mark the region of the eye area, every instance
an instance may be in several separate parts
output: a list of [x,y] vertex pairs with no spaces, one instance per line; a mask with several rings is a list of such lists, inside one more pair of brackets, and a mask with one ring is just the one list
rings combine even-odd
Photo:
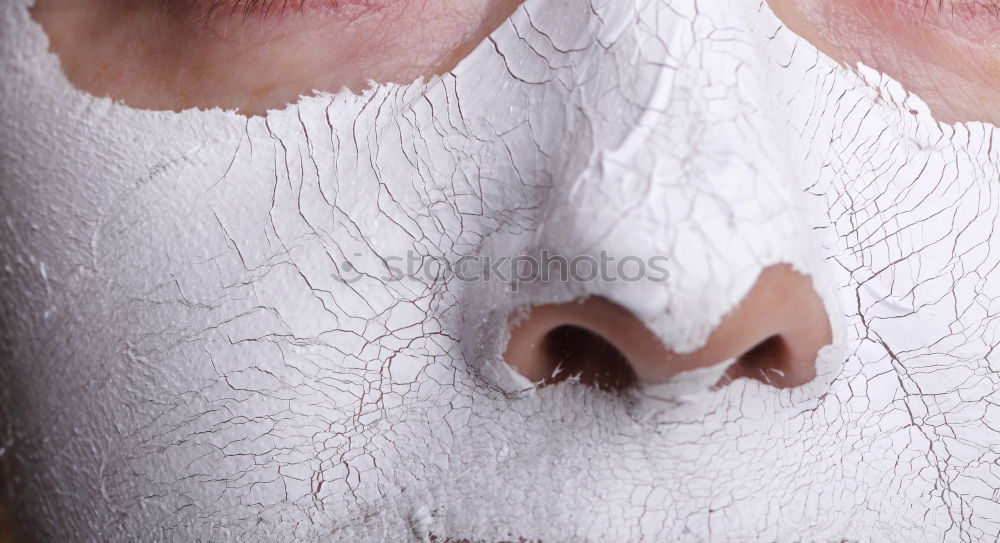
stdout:
[[393,3],[389,0],[159,0],[164,11],[177,15],[183,20],[204,25],[224,24],[239,28],[251,22],[280,22],[283,18],[306,13],[317,16],[346,16],[357,17],[368,12],[384,10]]
[[[906,25],[895,28],[914,36],[918,36],[931,30],[940,30],[954,33],[970,41],[981,41],[990,39],[1000,28],[1000,1],[996,0],[884,0],[880,1],[848,0],[840,3],[842,7],[852,8],[874,24],[883,23],[899,23]],[[831,4],[825,11],[830,12],[835,5]]]
[[301,37],[317,31],[334,29],[347,35],[353,27],[383,25],[392,23],[399,24],[409,16],[407,12],[411,3],[397,0],[159,0],[161,15],[179,28],[178,41],[209,38],[227,40],[246,46],[273,42],[293,35]]
[[[308,3],[310,6],[342,4],[346,0],[316,0],[309,2],[305,0],[180,0],[181,4],[186,4],[191,8],[209,13],[222,12],[241,12],[245,14],[257,12],[267,14],[280,13],[290,10],[302,10]],[[162,0],[166,3],[177,3],[177,0]]]
[[48,34],[52,51],[59,56],[64,73],[73,85],[96,96],[109,97],[134,108],[179,111],[190,108],[223,108],[254,116],[283,107],[315,92],[363,91],[373,83],[407,84],[449,71],[513,13],[522,0],[38,0],[31,13]]
[[885,74],[897,81],[910,93],[926,103],[936,121],[947,123],[975,121],[1000,123],[1000,100],[994,91],[1000,81],[1000,0],[768,0],[769,5],[788,28],[810,42],[824,53],[850,68],[862,64]]

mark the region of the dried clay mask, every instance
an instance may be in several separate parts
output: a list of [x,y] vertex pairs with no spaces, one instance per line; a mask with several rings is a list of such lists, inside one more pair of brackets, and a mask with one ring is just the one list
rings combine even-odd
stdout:
[[[378,85],[362,93],[319,93],[261,117],[216,110],[157,111],[136,109],[79,91],[65,79],[27,0],[11,0],[0,6],[0,264],[2,447],[8,493],[27,538],[43,541],[662,541],[986,540],[1000,532],[1000,429],[997,313],[1000,309],[997,164],[992,125],[938,123],[922,100],[874,69],[844,67],[786,29],[764,3],[739,0],[529,0],[451,72],[422,83]],[[538,388],[503,361],[518,308],[598,297],[625,309],[677,354],[697,351],[763,273],[777,266],[810,279],[828,319],[830,343],[818,351],[814,380],[781,389],[754,378],[714,387],[729,359],[660,382],[611,391],[571,381]],[[657,259],[665,273],[624,280],[603,277],[521,282],[485,273],[472,280],[447,271],[462,259],[546,253],[568,256]],[[393,274],[407,258],[425,265]]]

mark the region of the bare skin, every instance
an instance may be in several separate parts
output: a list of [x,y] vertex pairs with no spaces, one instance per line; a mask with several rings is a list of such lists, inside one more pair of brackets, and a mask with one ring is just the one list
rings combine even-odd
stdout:
[[[200,1],[136,2],[132,0],[39,0],[32,13],[44,26],[70,80],[81,89],[140,108],[175,110],[220,107],[255,115],[284,106],[313,91],[364,90],[370,81],[404,83],[448,71],[512,13],[521,0],[424,0],[419,2],[263,0],[247,12],[240,1],[230,0],[211,12]],[[994,53],[998,19],[977,3],[962,2],[928,7],[920,0],[875,3],[860,1],[768,0],[772,9],[791,29],[846,66],[862,62],[893,77],[928,103],[937,119],[947,123],[967,121],[1000,122],[1000,105],[993,90],[1000,75],[1000,59]]]
[[284,106],[313,91],[363,90],[370,81],[404,83],[448,71],[515,10],[519,0],[426,0],[414,2],[334,2],[325,0],[264,3],[247,13],[238,1],[209,12],[202,1],[138,2],[131,0],[39,0],[32,14],[43,25],[69,79],[78,87],[99,96],[107,96],[137,108],[174,110],[220,107],[255,115]]
[[921,0],[898,0],[886,2],[863,0],[818,1],[812,0],[767,0],[772,9],[794,31],[807,39],[829,56],[849,66],[863,63],[900,81],[907,90],[916,94],[926,102],[937,120],[947,123],[970,121],[1000,123],[1000,104],[995,89],[1000,77],[1000,55],[996,54],[1000,24],[996,7],[987,2],[956,1],[952,2],[925,2]]

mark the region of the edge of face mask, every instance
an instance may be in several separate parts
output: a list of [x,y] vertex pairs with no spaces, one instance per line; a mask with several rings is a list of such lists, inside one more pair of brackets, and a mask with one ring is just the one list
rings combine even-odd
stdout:
[[133,107],[121,101],[105,96],[99,96],[78,88],[66,78],[58,55],[52,51],[46,31],[29,13],[37,0],[14,0],[5,7],[10,10],[5,16],[3,23],[7,30],[14,25],[14,33],[22,34],[24,41],[14,43],[21,46],[14,51],[23,56],[26,44],[30,44],[39,63],[44,65],[43,78],[45,83],[41,88],[60,91],[61,98],[92,102],[90,107],[111,108],[140,113],[187,116],[205,114],[220,118],[231,117],[234,122],[244,123],[279,115],[305,105],[312,101],[326,101],[356,97],[369,98],[387,89],[416,86],[432,86],[440,76],[434,76],[426,80],[422,76],[407,84],[381,83],[371,80],[367,89],[359,92],[343,89],[335,91],[314,89],[300,94],[297,98],[281,107],[270,108],[263,114],[243,114],[237,108],[229,109],[221,107],[191,107],[178,111],[163,109]]
[[[339,97],[344,98],[344,94],[359,100],[371,99],[378,94],[380,90],[388,90],[391,86],[372,89],[363,95],[355,95],[349,92],[345,92],[340,95],[324,93],[311,96],[303,96],[296,104],[292,104],[280,110],[273,110],[268,113],[267,117],[261,118],[252,117],[248,119],[233,111],[224,111],[220,109],[206,110],[193,109],[182,112],[139,110],[115,103],[107,98],[98,98],[76,89],[66,80],[58,66],[58,58],[43,45],[45,52],[41,61],[48,65],[44,75],[50,77],[58,72],[58,77],[51,78],[65,89],[71,89],[61,94],[76,94],[78,99],[83,96],[85,101],[91,102],[87,109],[96,108],[118,110],[119,112],[141,116],[160,116],[163,120],[174,121],[182,117],[192,124],[198,120],[200,115],[206,115],[230,121],[230,130],[234,131],[240,128],[239,124],[250,123],[256,120],[290,116],[287,112],[302,107],[308,106],[310,102],[317,103],[326,102]],[[640,293],[640,289],[632,289],[632,296],[622,290],[610,296],[624,302],[627,307],[638,309],[638,301],[643,299],[648,306],[648,300],[660,298],[648,296],[648,290]],[[21,3],[25,9],[21,10],[24,17],[24,22],[36,31],[30,33],[25,43],[40,42],[45,42],[44,33],[40,26],[31,19],[26,8],[33,2],[26,0]],[[707,333],[735,301],[718,304],[720,309],[715,311],[715,316],[706,320],[701,327],[701,335],[707,337]],[[689,341],[676,337],[663,338],[669,343],[683,346],[678,350],[695,350],[705,339],[696,339]],[[639,130],[635,130],[629,137],[630,138],[619,151],[602,157],[605,164],[611,164],[622,161],[615,154],[636,145],[635,137]],[[581,292],[576,291],[567,293],[547,295],[548,301],[562,301],[580,296]],[[731,297],[736,300],[750,288],[748,283],[733,290]],[[467,67],[476,64],[468,59],[475,56],[475,52],[456,69],[456,73],[468,72]],[[661,309],[648,309],[636,311],[647,318],[660,313]],[[524,388],[525,382],[514,376],[513,388],[518,389]],[[611,25],[612,32],[621,35],[623,25]],[[685,329],[673,322],[674,326],[657,326],[661,329],[671,329],[680,330]],[[168,148],[159,141],[146,147],[149,148]],[[652,98],[663,102],[669,98],[666,94]],[[602,180],[606,180],[608,172],[604,171],[598,174]],[[804,272],[813,274],[798,262],[797,267]],[[669,85],[669,81],[660,83],[657,88],[663,89]],[[478,47],[476,51],[482,52],[488,47]],[[106,123],[110,126],[118,127],[118,123]],[[618,17],[621,22],[628,19],[625,17]],[[650,110],[656,110],[657,106],[654,103]],[[572,25],[567,25],[563,27],[571,29]],[[661,75],[669,71],[661,70]],[[629,154],[635,150],[624,151]],[[619,15],[626,12],[619,10]],[[645,117],[649,117],[648,110]],[[660,304],[665,303],[661,299]],[[227,136],[233,133],[229,132]],[[763,263],[760,268],[764,267]]]
[[[30,206],[31,179],[45,179],[41,192],[57,192],[56,181],[65,181],[65,171],[85,172],[77,185],[65,188],[66,198],[87,194],[84,205],[73,213],[81,216],[100,215],[115,211],[134,215],[120,200],[120,196],[149,191],[163,184],[184,198],[175,205],[182,207],[206,185],[218,185],[230,171],[240,174],[237,184],[245,190],[261,188],[253,174],[266,174],[278,164],[266,162],[269,155],[281,156],[282,140],[297,141],[314,129],[333,131],[330,115],[349,133],[352,119],[377,132],[371,125],[391,123],[391,119],[378,118],[373,109],[385,107],[388,118],[424,96],[438,105],[446,104],[458,86],[474,98],[461,111],[469,116],[465,119],[450,107],[444,117],[474,133],[481,129],[486,135],[506,132],[504,116],[491,117],[478,109],[495,107],[509,113],[504,101],[486,98],[472,88],[477,80],[474,74],[497,69],[498,59],[493,54],[487,67],[480,65],[463,68],[463,80],[452,85],[437,85],[427,97],[422,86],[384,86],[360,96],[354,94],[307,97],[292,107],[250,119],[223,110],[152,111],[135,109],[79,91],[63,78],[56,56],[47,50],[43,29],[30,18],[26,4],[6,4],[0,45],[6,53],[2,61],[16,77],[3,78],[3,92],[18,99],[3,101],[4,122],[22,138],[11,144],[11,152],[20,156],[22,162],[41,167],[10,188],[27,208],[21,214],[39,217],[38,223],[51,223],[62,232],[46,241],[33,240],[27,245],[53,266],[49,273],[64,278],[72,272],[61,268],[95,257],[91,255],[63,255],[66,249],[52,244],[82,226],[44,200]],[[128,278],[141,282],[143,276],[156,277],[165,265],[158,259],[145,264],[152,269],[128,271]],[[276,149],[264,151],[255,164],[253,141],[270,142]],[[374,240],[385,255],[399,248],[389,239]],[[156,465],[145,476],[171,477],[168,466]],[[66,409],[76,414],[97,411],[101,405],[89,404]],[[87,457],[76,462],[81,473],[86,472],[93,459]],[[96,520],[66,520],[60,529],[75,526]],[[346,204],[370,210],[370,198]],[[99,434],[88,436],[95,439],[95,454],[104,444]],[[141,522],[148,511],[129,518],[130,523]],[[59,392],[47,391],[53,402],[61,402]],[[54,463],[52,473],[59,473],[67,465]],[[165,252],[170,247],[147,248],[149,252]],[[46,160],[53,147],[63,151]],[[63,427],[54,428],[51,434],[62,436]],[[555,129],[544,138],[558,139]],[[105,348],[88,352],[91,359]],[[160,384],[167,390],[176,383],[164,382]],[[169,223],[162,231],[171,232],[175,226]],[[419,108],[425,115],[434,105]],[[26,503],[50,503],[47,499],[30,501]],[[401,356],[396,362],[397,369],[405,363]],[[183,246],[185,238],[169,242]],[[149,204],[140,198],[132,204]],[[491,48],[488,42],[476,51]],[[83,353],[93,346],[79,346]],[[65,393],[67,400],[79,394]],[[518,97],[517,87],[508,91]],[[43,484],[33,490],[47,491]],[[38,112],[34,118],[25,111]]]
[[[814,278],[818,291],[827,309],[834,335],[834,343],[823,350],[817,362],[819,377],[810,385],[789,393],[802,399],[822,392],[836,376],[842,364],[838,359],[847,353],[846,345],[854,335],[843,318],[844,302],[851,302],[833,290],[832,285],[849,284],[840,268],[823,264],[818,251],[808,252],[801,258],[792,258],[788,255],[773,257],[775,262],[789,262],[797,270]],[[874,102],[890,109],[899,108],[915,118],[919,126],[918,133],[929,140],[935,139],[943,127],[931,117],[928,107],[920,98],[906,92],[899,83],[860,64],[854,73],[847,69],[839,81],[844,93],[852,90],[870,96]],[[793,50],[800,65],[799,70],[828,70],[831,74],[840,69],[840,65],[816,51],[809,67],[808,43],[786,31],[786,49],[790,55]],[[786,79],[785,83],[771,85],[776,88],[796,88],[802,83],[794,80],[801,71],[791,70],[771,70],[768,75],[778,80]],[[572,291],[535,296],[531,302],[558,302],[572,300],[593,291]],[[823,217],[825,213],[817,199],[806,199],[801,204],[809,217]],[[612,292],[610,296],[633,310],[643,307],[638,298],[627,296],[626,292]],[[817,225],[822,230],[818,238],[826,238],[824,246],[828,249],[836,247],[840,241],[832,238],[833,230]],[[511,382],[502,387],[512,391],[524,390],[526,383],[520,375],[514,375]],[[800,102],[796,104],[803,109],[797,115],[803,120],[814,114],[810,109],[813,105]],[[781,28],[781,24],[764,6],[774,28]],[[645,303],[660,299],[655,296],[650,297],[647,290],[642,293]],[[731,303],[720,304],[719,318],[731,307]],[[732,300],[738,300],[741,293],[748,289],[748,284],[742,289],[736,289]],[[977,132],[981,123],[960,123]],[[635,133],[627,139],[626,149],[635,145]],[[690,342],[689,349],[694,351],[704,340]],[[770,100],[779,109],[787,105],[777,100]],[[498,357],[501,349],[494,347],[492,357]],[[659,311],[653,309],[645,311],[646,317]],[[800,156],[801,163],[806,164],[810,157]],[[812,393],[803,395],[803,391],[812,389]],[[763,261],[759,269],[763,268],[767,261]],[[782,46],[770,45],[777,50]],[[784,172],[793,175],[799,172]],[[713,321],[709,320],[708,330]]]
[[[549,393],[545,393],[545,395],[554,396],[556,399],[556,403],[560,400],[567,398],[563,394],[568,394],[566,390],[561,390],[559,391],[553,391]],[[181,150],[190,149],[190,143],[187,143],[186,148],[183,141],[172,141],[172,144],[177,145],[177,149]],[[233,123],[234,127],[239,128],[237,129],[241,130],[247,129],[245,125],[251,123],[246,123],[241,119],[234,119],[240,122]],[[489,533],[489,528],[478,524],[477,528],[485,534]],[[146,145],[150,145],[157,142],[151,139],[147,141],[149,142],[136,146],[140,148]],[[287,116],[288,123],[292,123],[295,120],[293,115],[290,112]],[[545,526],[536,526],[535,529],[542,533],[545,529]],[[154,148],[149,154],[151,158],[159,154],[155,152],[157,150]],[[549,530],[557,530],[558,524],[554,522]],[[836,247],[840,244],[839,240],[828,247]],[[831,314],[831,320],[835,320],[836,316]],[[233,133],[238,135],[239,131],[235,129]],[[135,136],[142,136],[142,133],[136,133]],[[829,231],[832,238],[834,237],[834,233]],[[158,161],[153,160],[150,164],[154,164]],[[555,532],[555,535],[558,539],[559,534]],[[170,113],[167,115],[176,115],[178,114]],[[564,407],[567,402],[563,402]],[[795,77],[790,74],[789,77]],[[256,126],[256,128],[261,128],[260,126]],[[139,140],[141,142],[148,140]],[[4,116],[5,119],[10,117]],[[12,49],[12,51],[16,51],[16,49]],[[195,125],[199,123],[191,123]],[[836,326],[836,322],[832,324]],[[107,107],[107,105],[103,105],[105,106],[100,107]],[[840,284],[847,284],[845,283],[837,283]],[[821,217],[824,215],[818,215]],[[100,118],[99,116],[96,118]],[[138,162],[142,162],[141,160]],[[566,535],[562,534],[564,536]]]
[[[785,72],[774,67],[768,74],[781,82],[772,85],[781,92],[758,94],[757,98],[777,111],[788,112],[788,118],[780,118],[783,137],[776,138],[795,159],[787,162],[797,165],[786,174],[817,180],[813,190],[817,195],[842,193],[836,185],[860,178],[855,171],[841,171],[834,176],[822,174],[827,155],[838,147],[811,149],[812,138],[844,138],[848,149],[852,140],[880,141],[873,136],[888,130],[887,140],[907,143],[918,149],[938,145],[947,150],[949,140],[957,138],[956,146],[995,161],[998,152],[991,147],[993,127],[982,123],[963,123],[944,125],[934,120],[924,102],[904,89],[897,81],[862,65],[855,72],[810,49],[807,43],[785,31],[782,40],[769,42],[777,65],[790,61]],[[826,200],[811,197],[803,204],[823,245],[816,250],[824,257],[795,267],[829,288],[816,288],[829,311],[835,342],[821,351],[817,366],[821,377],[806,386],[783,393],[793,400],[790,405],[780,399],[783,394],[766,394],[761,384],[742,380],[719,392],[712,405],[745,405],[748,412],[767,419],[777,404],[789,410],[827,394],[846,405],[851,397],[849,376],[841,375],[842,364],[849,358],[850,372],[858,372],[858,365],[865,361],[850,349],[865,332],[856,318],[863,315],[853,300],[856,293],[849,288],[860,280],[840,258],[850,261],[849,240],[824,222],[834,220]],[[699,408],[637,412],[648,423],[684,424],[704,412]],[[801,534],[802,539],[839,539],[846,534],[863,534],[865,529],[844,521],[819,528],[827,537]],[[575,387],[556,387],[538,391],[536,395],[552,400],[554,405],[567,404],[564,400],[579,392]],[[868,390],[872,401],[883,401],[884,393],[874,388]],[[791,539],[796,537],[754,533],[758,538]],[[819,411],[820,418],[833,420],[836,413]],[[558,532],[539,531],[537,535],[561,538]],[[790,101],[798,91],[808,99]],[[773,37],[777,32],[764,31],[759,36]],[[786,454],[792,459],[800,451],[787,450]],[[829,386],[837,377],[841,379],[832,391]],[[858,107],[867,109],[867,114],[851,111]],[[780,28],[780,22],[772,19],[775,28]],[[712,420],[726,418],[716,413]]]
[[[633,229],[616,232],[613,225],[632,208],[640,206],[628,195],[633,194],[647,200],[653,183],[642,180],[660,177],[668,180],[674,176],[646,160],[650,156],[663,155],[662,127],[670,125],[672,90],[677,77],[697,77],[698,73],[678,75],[675,70],[657,67],[676,64],[670,56],[683,49],[692,38],[687,27],[681,23],[678,32],[671,32],[683,15],[664,14],[652,9],[644,13],[642,26],[664,30],[672,38],[660,53],[667,56],[662,59],[652,58],[649,66],[633,69],[651,72],[644,79],[653,83],[637,125],[622,139],[595,146],[596,151],[588,158],[588,167],[562,185],[569,189],[561,193],[558,183],[548,207],[558,216],[549,220],[541,233],[529,236],[505,251],[520,254],[517,247],[552,247],[565,250],[562,255],[586,254],[594,240],[602,240],[622,255],[648,255],[665,245],[648,246],[647,241],[655,237],[636,236]],[[739,261],[737,274],[683,270],[678,277],[722,278],[733,283],[729,288],[706,289],[703,284],[693,287],[680,284],[680,290],[698,294],[688,303],[677,299],[677,283],[666,286],[641,282],[631,285],[613,284],[545,286],[517,293],[515,306],[563,302],[593,294],[602,295],[623,305],[651,324],[662,340],[680,352],[690,352],[701,346],[714,326],[750,289],[758,273],[771,264],[786,262],[823,283],[818,253],[807,249],[813,243],[811,235],[788,235],[803,230],[785,226],[785,239],[798,239],[797,244],[785,243],[784,250],[770,255],[757,251],[757,262]],[[492,360],[502,388],[511,392],[524,390],[527,383],[500,360],[504,339],[487,342],[488,348],[472,357]],[[642,231],[670,220],[670,214],[647,216],[638,222],[629,218],[628,224]],[[837,337],[842,337],[842,327],[835,316],[837,305],[827,290],[820,287]],[[502,328],[506,313],[514,308],[505,305],[485,320],[489,329]],[[741,15],[725,14],[723,9],[705,16],[738,19]],[[600,186],[625,187],[612,196]],[[779,205],[799,206],[794,195]],[[704,294],[707,290],[716,293],[706,308]],[[737,180],[746,173],[738,170],[731,174]],[[715,178],[708,190],[719,187],[720,182]],[[636,175],[635,165],[647,169]],[[726,134],[720,141],[736,141]],[[578,213],[581,206],[593,213]],[[489,296],[497,299],[501,293],[495,292]],[[587,201],[594,194],[598,200]],[[689,306],[697,311],[685,310]]]
[[[167,186],[178,182],[179,170],[192,172],[207,185],[218,184],[238,161],[253,155],[252,142],[274,138],[304,130],[303,116],[313,128],[317,121],[325,127],[324,114],[335,108],[350,114],[364,109],[366,103],[391,99],[403,104],[417,100],[424,88],[420,83],[405,87],[388,84],[359,95],[350,94],[309,96],[284,109],[270,112],[265,117],[247,117],[221,110],[152,111],[136,109],[78,90],[65,79],[56,56],[48,50],[45,32],[29,15],[30,0],[4,3],[0,10],[0,64],[5,75],[0,84],[4,96],[15,97],[0,104],[0,123],[18,138],[6,140],[4,152],[17,157],[8,163],[14,172],[18,162],[38,165],[43,168],[2,188],[14,195],[25,216],[38,218],[32,222],[58,232],[47,243],[30,240],[27,247],[43,262],[48,262],[50,275],[65,279],[73,270],[61,267],[90,262],[92,257],[52,243],[80,228],[79,218],[117,208],[120,198],[160,184]],[[32,196],[31,179],[42,178],[48,183],[37,192],[59,191],[53,180],[65,180],[65,164],[75,165],[86,174],[64,190],[67,199],[84,194],[82,210],[48,201]],[[19,495],[18,507],[38,506],[37,516],[60,508],[53,505],[58,496],[45,496],[54,486],[36,484]],[[49,433],[32,434],[25,450],[25,439],[18,439],[18,450],[37,458],[36,442],[46,435],[54,441],[64,438],[61,425]],[[65,518],[55,530],[90,529],[96,520]],[[93,459],[80,457],[72,470],[87,474]],[[103,409],[96,404],[67,409],[73,413],[99,412]],[[150,511],[131,511],[130,522],[141,522]],[[55,463],[43,473],[65,473],[66,464]],[[98,352],[90,342],[81,341],[80,352]],[[164,466],[154,466],[146,476],[163,475]],[[143,270],[131,270],[130,276],[141,281]],[[100,428],[100,421],[88,421],[87,427]],[[24,477],[34,480],[39,474],[31,473]],[[158,276],[155,267],[148,276]],[[105,445],[94,444],[94,452]],[[249,178],[247,186],[257,188]],[[202,188],[191,184],[195,192]]]

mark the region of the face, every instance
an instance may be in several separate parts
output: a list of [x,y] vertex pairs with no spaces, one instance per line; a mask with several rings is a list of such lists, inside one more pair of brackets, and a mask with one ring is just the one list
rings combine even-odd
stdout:
[[735,0],[391,2],[167,2],[15,0],[0,8],[2,256],[0,365],[6,490],[26,540],[398,541],[983,540],[998,532],[1000,358],[996,355],[1000,252],[997,154],[993,142],[994,11],[978,2]]

